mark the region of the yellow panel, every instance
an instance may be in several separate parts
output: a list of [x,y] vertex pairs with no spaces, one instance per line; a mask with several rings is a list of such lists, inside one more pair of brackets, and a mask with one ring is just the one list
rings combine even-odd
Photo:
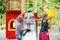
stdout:
[[[10,24],[13,20],[15,23],[15,19],[11,19],[8,23],[8,30],[11,31],[15,31],[17,29],[10,29]],[[15,27],[14,26],[14,28],[15,28]]]
[[44,11],[48,14],[48,18],[51,19],[54,17],[54,10],[52,9],[48,10],[46,10]]

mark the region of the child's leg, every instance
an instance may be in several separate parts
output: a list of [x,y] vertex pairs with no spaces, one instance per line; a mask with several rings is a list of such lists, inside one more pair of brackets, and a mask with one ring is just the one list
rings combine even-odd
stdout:
[[22,35],[25,36],[26,34],[26,33],[31,31],[31,29],[27,29],[27,31]]
[[30,26],[30,24],[27,24],[27,29],[25,33],[22,35],[25,36],[27,32],[31,31]]

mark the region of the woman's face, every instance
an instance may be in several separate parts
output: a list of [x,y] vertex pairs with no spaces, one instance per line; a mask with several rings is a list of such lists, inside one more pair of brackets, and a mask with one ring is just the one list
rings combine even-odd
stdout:
[[44,19],[48,16],[43,15],[42,14],[42,18]]
[[45,18],[44,14],[43,16],[42,14],[42,18]]

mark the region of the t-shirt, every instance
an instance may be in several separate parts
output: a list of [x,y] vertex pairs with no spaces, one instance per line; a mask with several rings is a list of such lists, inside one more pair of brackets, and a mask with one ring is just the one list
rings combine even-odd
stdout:
[[23,24],[19,22],[16,20],[16,25],[15,23],[16,27],[16,34],[21,34],[21,30],[23,30],[24,29]]
[[47,32],[48,30],[48,20],[44,21],[45,20],[42,20],[41,25],[41,30],[39,31]]

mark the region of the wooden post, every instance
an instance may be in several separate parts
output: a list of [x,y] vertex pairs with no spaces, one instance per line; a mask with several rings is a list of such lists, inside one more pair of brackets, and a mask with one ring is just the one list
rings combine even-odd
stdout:
[[21,10],[23,14],[24,12],[24,0],[21,0]]
[[42,12],[44,12],[44,0],[42,0]]
[[37,13],[37,0],[34,0],[34,13]]

